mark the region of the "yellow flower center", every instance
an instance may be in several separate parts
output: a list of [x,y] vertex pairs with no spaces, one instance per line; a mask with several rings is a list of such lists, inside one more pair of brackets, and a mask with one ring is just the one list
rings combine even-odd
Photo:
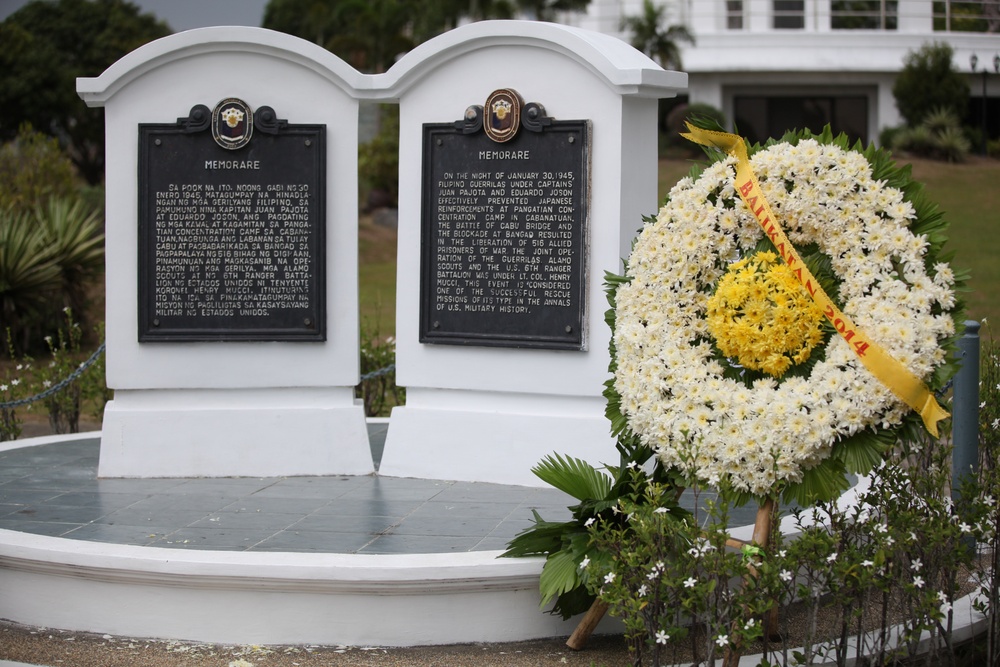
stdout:
[[823,313],[803,288],[790,268],[778,259],[777,254],[767,251],[731,264],[726,274],[719,280],[716,291],[707,304],[707,325],[722,353],[746,368],[763,372],[778,378],[794,365],[807,361],[814,347],[822,341]]

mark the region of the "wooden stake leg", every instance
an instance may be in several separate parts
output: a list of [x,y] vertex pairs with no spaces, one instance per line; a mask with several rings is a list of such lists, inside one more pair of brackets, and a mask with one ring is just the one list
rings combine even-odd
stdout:
[[[775,504],[772,499],[768,499],[765,503],[758,508],[752,538],[752,543],[766,550],[770,542],[771,522]],[[741,648],[733,641],[723,660],[723,667],[736,667],[741,659]],[[763,630],[767,639],[770,631],[772,613],[768,613],[765,618]],[[776,609],[775,607],[773,626],[776,631],[777,622]],[[756,576],[756,570],[751,568],[750,576]]]
[[608,610],[609,605],[597,599],[583,617],[565,644],[574,651],[582,650],[585,646],[591,635]]

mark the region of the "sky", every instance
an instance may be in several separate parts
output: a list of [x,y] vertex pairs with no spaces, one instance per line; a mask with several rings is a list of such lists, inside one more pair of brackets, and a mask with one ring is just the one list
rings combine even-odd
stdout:
[[[195,28],[219,25],[232,25],[261,26],[266,0],[130,0],[145,13],[152,13],[166,22],[174,32],[178,32]],[[0,0],[0,20],[2,20],[25,4],[29,0]]]

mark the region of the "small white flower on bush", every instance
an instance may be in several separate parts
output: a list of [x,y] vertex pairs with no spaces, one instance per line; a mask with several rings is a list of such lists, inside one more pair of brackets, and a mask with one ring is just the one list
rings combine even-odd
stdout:
[[718,636],[715,641],[715,642],[720,648],[728,645],[729,641],[728,635],[723,635]]
[[792,572],[788,570],[782,570],[779,575],[782,581],[787,582],[791,581],[793,577]]
[[924,581],[921,576],[917,576],[913,578],[913,583],[916,588],[923,588],[925,582]]
[[670,638],[669,634],[662,630],[656,632],[655,636],[657,644],[666,644]]
[[604,581],[606,583],[611,583],[615,580],[616,576],[615,572],[611,572],[606,575],[605,574]]
[[580,569],[584,569],[589,565],[590,561],[589,556],[585,556],[583,560],[581,562],[579,566]]
[[691,577],[684,581],[684,587],[687,588],[692,588],[697,584],[697,580],[695,578]]

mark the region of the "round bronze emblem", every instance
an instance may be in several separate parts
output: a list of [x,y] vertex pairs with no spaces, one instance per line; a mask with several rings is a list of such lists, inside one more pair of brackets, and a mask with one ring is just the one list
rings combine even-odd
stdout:
[[509,89],[502,89],[492,92],[486,101],[485,108],[484,130],[489,138],[498,143],[507,142],[515,136],[520,126],[520,115],[523,102],[520,96],[516,91]]
[[234,150],[239,149],[247,145],[252,137],[253,129],[253,111],[245,102],[237,98],[227,98],[219,103],[212,112],[212,129],[213,137],[218,145],[227,150]]

